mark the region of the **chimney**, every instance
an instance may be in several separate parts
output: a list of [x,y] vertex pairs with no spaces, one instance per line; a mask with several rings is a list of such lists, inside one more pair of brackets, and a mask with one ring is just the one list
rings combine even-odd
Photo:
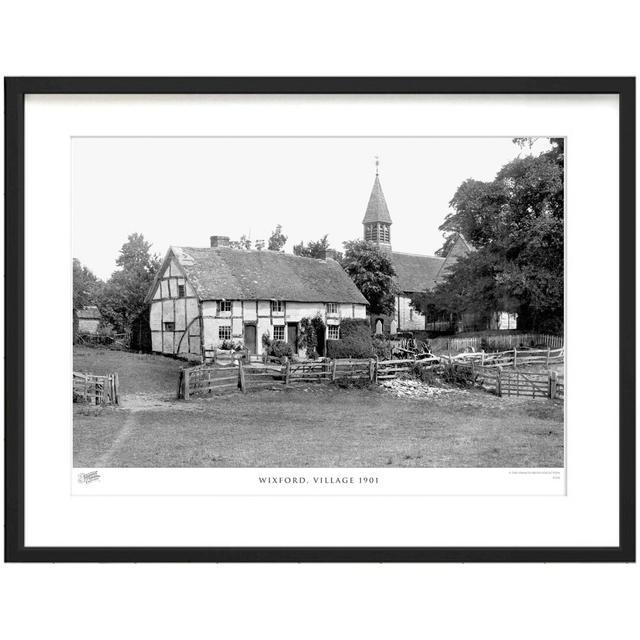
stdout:
[[229,245],[229,236],[222,236],[214,235],[210,237],[210,244],[211,248],[228,247]]

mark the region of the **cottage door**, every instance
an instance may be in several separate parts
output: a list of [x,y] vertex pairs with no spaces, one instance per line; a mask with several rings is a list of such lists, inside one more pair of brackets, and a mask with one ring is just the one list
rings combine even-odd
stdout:
[[294,353],[298,352],[297,342],[298,334],[298,324],[287,324],[287,342],[292,346]]
[[250,354],[256,355],[257,350],[257,329],[255,324],[246,324],[244,327],[244,343]]

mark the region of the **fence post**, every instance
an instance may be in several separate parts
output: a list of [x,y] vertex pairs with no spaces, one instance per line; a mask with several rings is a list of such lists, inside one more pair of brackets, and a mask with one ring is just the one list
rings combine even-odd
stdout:
[[285,365],[285,385],[288,386],[290,381],[290,361],[287,357]]
[[496,387],[496,391],[498,396],[501,397],[502,395],[501,374],[501,369],[499,366],[497,370]]
[[336,373],[337,363],[336,359],[333,359],[332,362],[331,376],[331,380],[334,381],[336,380]]
[[481,361],[481,366],[484,367],[485,361],[485,352],[483,348],[482,352]]
[[369,379],[372,384],[374,380],[374,375],[375,361],[374,359],[370,359],[369,362]]
[[447,343],[448,351],[448,355],[449,361],[451,358],[451,339],[448,339]]
[[557,395],[557,372],[551,371],[549,378],[549,396],[551,399],[555,399]]
[[550,358],[551,347],[549,346],[547,350],[546,365],[547,368],[549,366]]
[[242,359],[241,358],[238,362],[239,386],[242,392],[244,393],[246,392],[245,381],[245,376],[243,364]]
[[182,389],[183,383],[184,373],[183,369],[180,369],[178,379],[177,397],[179,400],[182,396]]
[[189,377],[190,379],[190,374],[188,369],[184,369],[184,398],[185,400],[189,400],[190,395],[190,391],[189,386],[190,382]]
[[517,348],[514,347],[514,353],[513,368],[516,369],[517,367]]

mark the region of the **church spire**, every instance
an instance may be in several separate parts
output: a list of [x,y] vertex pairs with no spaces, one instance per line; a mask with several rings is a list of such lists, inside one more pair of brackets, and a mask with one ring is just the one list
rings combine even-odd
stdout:
[[374,182],[363,221],[364,231],[364,239],[375,243],[382,248],[391,250],[390,237],[390,226],[392,223],[385,197],[382,189],[379,177],[379,157],[375,155],[375,166],[376,170]]

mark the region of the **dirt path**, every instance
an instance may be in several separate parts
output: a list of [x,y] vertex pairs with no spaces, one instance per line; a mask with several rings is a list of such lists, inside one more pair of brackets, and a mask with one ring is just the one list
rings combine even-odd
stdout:
[[119,411],[126,415],[125,419],[117,434],[108,450],[101,454],[97,461],[95,466],[102,467],[108,467],[114,458],[118,458],[117,454],[136,431],[139,427],[139,413],[164,412],[171,410],[203,411],[203,408],[194,404],[190,405],[176,400],[168,400],[160,394],[126,394],[121,396]]
[[98,468],[111,466],[109,465],[115,453],[134,432],[137,425],[136,417],[134,413],[129,413],[126,418],[116,437],[108,450],[100,456],[96,462]]

